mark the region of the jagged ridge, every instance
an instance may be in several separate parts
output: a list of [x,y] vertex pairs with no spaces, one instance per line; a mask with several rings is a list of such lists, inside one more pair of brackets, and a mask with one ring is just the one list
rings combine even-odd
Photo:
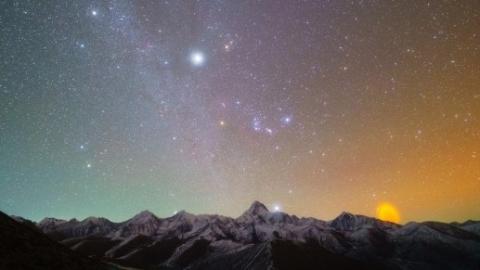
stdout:
[[[88,219],[81,221],[69,220],[46,219],[36,225],[39,229],[74,249],[86,254],[107,258],[124,265],[144,268],[158,266],[169,268],[212,269],[280,269],[287,264],[279,254],[298,251],[298,259],[309,260],[321,267],[321,262],[307,254],[322,254],[323,262],[327,261],[341,268],[340,259],[359,270],[366,265],[371,268],[444,269],[475,269],[480,263],[480,236],[476,230],[478,222],[469,222],[461,224],[429,223],[410,223],[404,226],[365,216],[343,212],[335,219],[328,222],[311,218],[300,218],[280,212],[272,212],[262,203],[255,201],[240,217],[233,218],[216,215],[195,215],[182,211],[171,217],[161,219],[148,211],[143,211],[125,222],[115,223],[102,218]],[[229,261],[235,261],[237,266],[225,263]],[[252,268],[241,268],[247,265]]]

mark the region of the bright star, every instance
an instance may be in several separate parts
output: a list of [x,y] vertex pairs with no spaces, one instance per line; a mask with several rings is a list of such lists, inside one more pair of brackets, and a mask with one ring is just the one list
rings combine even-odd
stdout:
[[195,51],[190,54],[190,62],[195,66],[202,66],[204,64],[205,60],[205,56],[202,52],[198,51]]
[[288,125],[292,122],[293,118],[292,116],[285,116],[281,118],[281,123],[286,126],[287,125]]
[[99,13],[95,10],[92,10],[91,13],[93,16],[97,16],[98,14]]

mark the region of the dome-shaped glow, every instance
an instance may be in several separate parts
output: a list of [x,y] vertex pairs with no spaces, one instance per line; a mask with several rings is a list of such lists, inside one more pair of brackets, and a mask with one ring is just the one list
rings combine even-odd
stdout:
[[384,203],[379,204],[376,211],[376,215],[378,219],[395,223],[399,223],[400,221],[400,214],[397,208],[393,205],[387,202],[382,202]]

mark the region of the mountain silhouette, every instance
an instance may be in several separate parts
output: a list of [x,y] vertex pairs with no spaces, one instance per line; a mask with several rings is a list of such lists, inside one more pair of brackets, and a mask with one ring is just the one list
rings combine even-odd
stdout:
[[[480,222],[468,221],[464,223],[412,222],[402,225],[344,212],[331,221],[324,221],[313,218],[301,218],[281,212],[272,212],[262,203],[255,201],[243,214],[236,218],[232,218],[219,215],[196,215],[183,211],[166,218],[161,218],[148,211],[144,211],[123,222],[116,223],[104,218],[88,218],[82,221],[47,218],[36,224],[30,221],[16,217],[18,222],[12,221],[44,239],[61,250],[66,247],[85,257],[93,257],[119,265],[141,269],[474,269],[478,270],[480,265]],[[61,245],[54,243],[50,239],[58,240]],[[11,240],[11,246],[16,240]]]

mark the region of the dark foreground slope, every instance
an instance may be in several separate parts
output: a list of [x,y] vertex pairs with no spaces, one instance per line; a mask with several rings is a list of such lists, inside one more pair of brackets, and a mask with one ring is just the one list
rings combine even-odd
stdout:
[[[188,267],[188,269],[195,270],[207,269],[212,270],[222,270],[226,269],[237,270],[249,269],[258,270],[272,269],[273,270],[288,270],[293,269],[297,270],[324,269],[357,270],[394,269],[371,262],[364,262],[333,253],[328,251],[316,243],[312,242],[308,243],[294,243],[290,241],[276,240],[270,242],[248,246],[248,247],[237,252],[234,252],[220,256],[214,256],[210,257],[206,254],[206,259],[197,261]],[[181,268],[170,268],[166,267],[162,269],[183,269]]]
[[66,269],[73,270],[88,269],[97,270],[118,269],[112,266],[108,266],[101,263],[78,255],[73,251],[62,245],[52,240],[38,230],[30,226],[18,222],[1,212],[0,213],[0,269],[14,269],[25,270],[30,269],[39,270]]

